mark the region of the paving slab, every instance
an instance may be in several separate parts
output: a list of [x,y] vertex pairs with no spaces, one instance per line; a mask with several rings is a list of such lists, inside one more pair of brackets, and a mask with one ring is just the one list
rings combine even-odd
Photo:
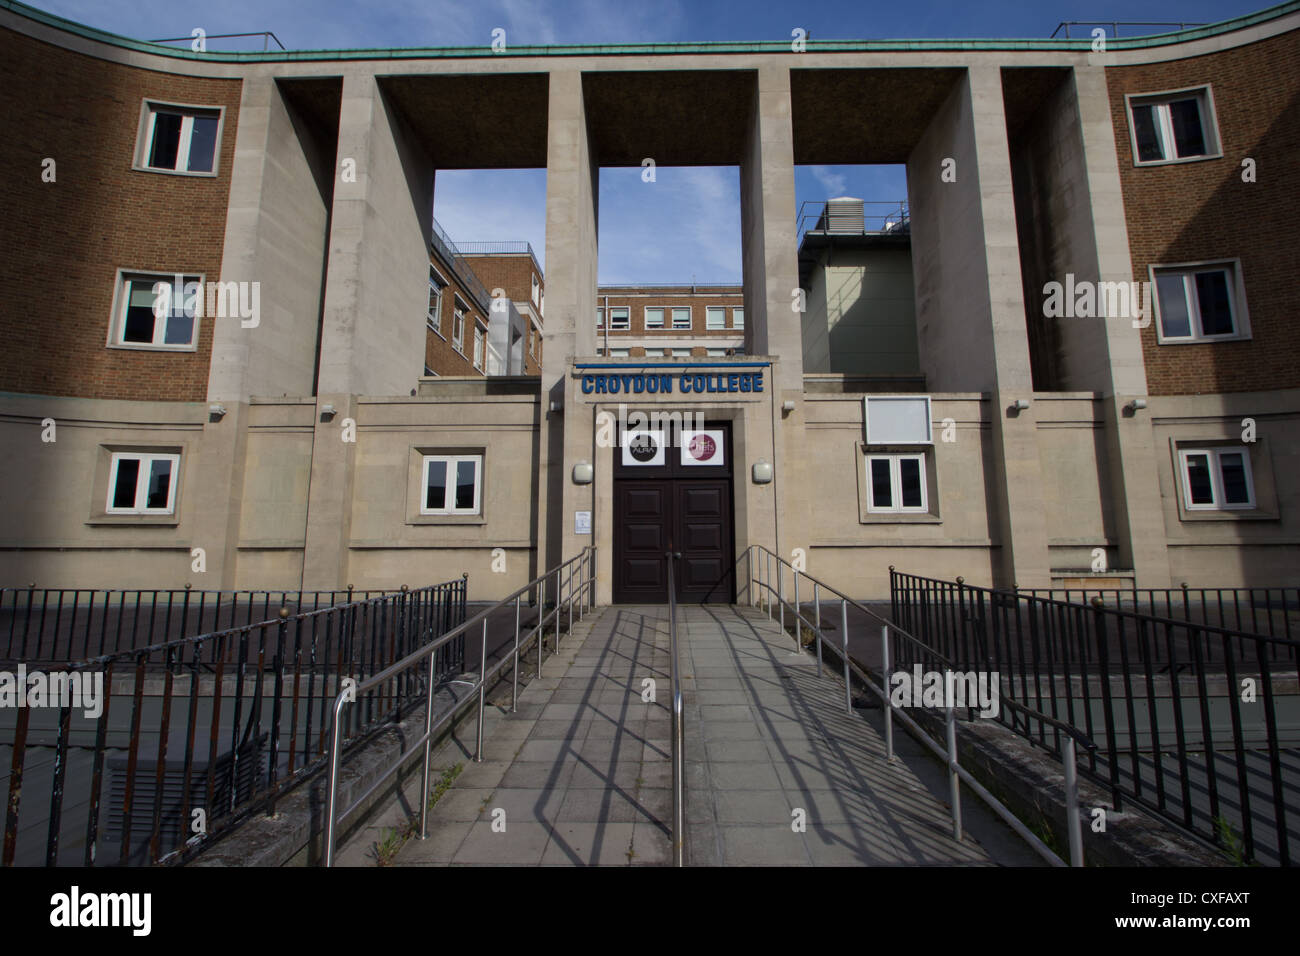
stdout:
[[[680,673],[685,705],[687,860],[693,866],[1034,865],[1038,858],[969,794],[963,804],[967,831],[960,842],[952,839],[945,768],[928,754],[910,749],[899,731],[895,759],[887,760],[877,722],[845,711],[843,685],[766,616],[752,608],[708,605],[679,607]],[[430,813],[428,839],[411,841],[397,854],[393,865],[669,865],[671,861],[671,732],[667,608],[618,606],[593,610],[545,666],[545,676],[523,689],[514,715],[492,708],[481,764],[459,743],[464,770]],[[654,681],[654,700],[643,700],[647,677]]]

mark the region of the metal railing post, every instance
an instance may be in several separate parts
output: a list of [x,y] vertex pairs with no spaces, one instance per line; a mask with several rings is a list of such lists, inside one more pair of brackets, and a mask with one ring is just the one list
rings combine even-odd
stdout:
[[1072,867],[1083,867],[1082,827],[1079,811],[1076,758],[1076,745],[1072,735],[1066,734],[1063,741],[1064,777],[1066,796],[1067,827],[1070,858],[1069,862]]
[[960,796],[960,779],[957,771],[959,766],[957,750],[956,735],[955,710],[951,705],[946,708],[946,742],[949,772],[950,801],[952,812],[954,839],[959,842],[962,840],[962,826]]
[[778,556],[775,560],[777,591],[776,597],[779,610],[779,625],[781,630],[784,631],[785,614],[785,608],[783,584],[783,575],[781,565],[781,560]]
[[814,612],[815,616],[814,637],[816,642],[817,664],[817,676],[820,680],[824,676],[822,672],[822,664],[823,660],[821,632],[820,601],[820,585],[814,580]]
[[336,814],[336,796],[340,757],[341,709],[345,699],[336,699],[333,710],[326,801],[326,829],[324,837],[324,864],[327,868],[332,866],[335,846]]
[[545,626],[546,580],[547,575],[544,574],[539,584],[538,618],[536,643],[538,652],[536,677],[541,680],[542,674],[542,662]]
[[765,600],[768,611],[769,620],[774,619],[773,604],[772,598],[775,592],[771,585],[771,570],[772,556],[770,552],[766,556],[765,564],[766,566],[765,583]]
[[800,599],[799,576],[799,568],[792,566],[794,585],[794,622],[796,649],[796,653],[800,653],[802,646],[802,609]]
[[519,645],[522,595],[516,595],[515,604],[515,621],[513,655],[512,682],[512,695],[511,712],[516,714],[517,710],[519,659]]
[[754,578],[753,555],[753,545],[746,549],[746,559],[748,580],[747,595],[747,599],[749,606],[754,607]]
[[[882,625],[881,632],[882,660],[882,675],[884,686],[884,715],[886,760],[893,761],[893,752],[892,703],[890,696],[890,665],[889,638],[889,625]],[[846,656],[846,674],[847,672],[847,634],[845,638]]]
[[571,563],[568,569],[567,591],[568,627],[568,634],[573,635],[573,617],[574,595],[573,578],[575,571],[575,565]]
[[482,624],[481,635],[481,660],[479,676],[479,697],[477,723],[475,762],[482,762],[482,756],[484,721],[485,696],[486,688],[486,654],[487,632],[487,617],[485,617]]
[[432,652],[429,656],[428,686],[426,708],[425,739],[421,793],[420,826],[419,836],[422,841],[427,837],[427,819],[429,803],[429,774],[431,759],[433,716],[436,679],[436,666],[437,654]]

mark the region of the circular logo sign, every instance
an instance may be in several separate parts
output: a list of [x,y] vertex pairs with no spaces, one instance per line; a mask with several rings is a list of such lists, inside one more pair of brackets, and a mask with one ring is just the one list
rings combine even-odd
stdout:
[[658,452],[658,445],[654,438],[646,433],[642,433],[630,439],[628,446],[629,452],[638,463],[647,463],[653,461]]
[[696,434],[690,440],[688,447],[688,452],[694,460],[702,462],[708,461],[714,457],[717,451],[717,445],[713,438],[704,434]]

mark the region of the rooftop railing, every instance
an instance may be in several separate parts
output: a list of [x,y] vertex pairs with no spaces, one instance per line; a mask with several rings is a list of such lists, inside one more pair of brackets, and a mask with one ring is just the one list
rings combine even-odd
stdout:
[[906,200],[891,201],[853,201],[842,203],[833,200],[823,201],[805,201],[800,206],[796,220],[797,241],[801,242],[807,233],[822,236],[904,235],[910,230],[910,214]]
[[[1064,28],[1064,39],[1071,39],[1070,31],[1071,27],[1080,27],[1089,28],[1110,26],[1112,32],[1108,35],[1112,38],[1119,38],[1119,27],[1146,27],[1150,26],[1165,27],[1174,27],[1181,31],[1190,27],[1204,26],[1204,22],[1170,21],[1061,21],[1048,39],[1055,39]],[[1130,37],[1156,35],[1150,32],[1137,32],[1129,35]]]
[[470,296],[475,299],[485,316],[490,316],[491,297],[481,281],[464,259],[459,249],[435,219],[432,223],[432,244],[441,257],[453,270]]

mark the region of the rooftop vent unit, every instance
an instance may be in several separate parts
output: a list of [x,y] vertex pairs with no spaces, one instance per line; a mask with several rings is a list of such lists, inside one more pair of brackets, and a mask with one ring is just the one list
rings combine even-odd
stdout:
[[827,201],[818,224],[818,230],[829,233],[862,235],[865,230],[864,200],[850,197],[840,197]]

